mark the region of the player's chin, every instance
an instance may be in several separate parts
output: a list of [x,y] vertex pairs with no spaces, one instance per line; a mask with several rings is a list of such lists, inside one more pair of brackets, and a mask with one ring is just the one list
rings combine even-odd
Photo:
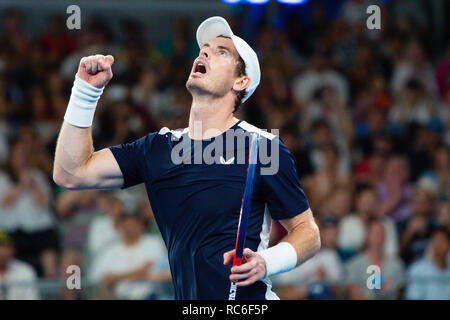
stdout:
[[190,76],[186,82],[186,88],[187,88],[189,92],[193,93],[194,92],[203,92],[207,91],[206,86],[205,86],[203,81],[204,79],[199,78]]

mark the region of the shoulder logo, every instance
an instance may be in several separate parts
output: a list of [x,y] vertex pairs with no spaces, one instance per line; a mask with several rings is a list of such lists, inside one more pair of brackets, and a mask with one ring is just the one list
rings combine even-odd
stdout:
[[225,160],[223,156],[220,156],[220,163],[226,165],[231,164],[233,163],[235,158],[233,157],[229,158],[231,159]]

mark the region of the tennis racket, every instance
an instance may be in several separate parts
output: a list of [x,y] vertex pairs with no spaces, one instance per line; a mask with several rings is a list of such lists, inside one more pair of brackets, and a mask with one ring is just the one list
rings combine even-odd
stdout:
[[[249,153],[249,164],[247,170],[247,174],[243,198],[240,210],[240,215],[235,247],[235,252],[233,260],[233,267],[238,266],[242,264],[243,252],[247,230],[248,217],[250,212],[253,187],[254,183],[254,179],[258,153],[259,143],[259,133],[252,133],[251,137]],[[233,280],[230,284],[229,300],[235,300],[237,291],[237,285]]]

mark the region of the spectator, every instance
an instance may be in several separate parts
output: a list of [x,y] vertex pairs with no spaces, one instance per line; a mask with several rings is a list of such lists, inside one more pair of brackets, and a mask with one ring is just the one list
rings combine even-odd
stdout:
[[[351,299],[393,299],[397,298],[403,279],[404,274],[402,262],[396,257],[391,257],[387,256],[382,252],[385,244],[385,232],[383,223],[376,219],[369,222],[367,229],[367,234],[365,248],[363,252],[350,260],[346,265],[348,290],[348,297]],[[372,265],[378,266],[381,271],[381,289],[369,289],[366,283],[368,275],[367,268]]]
[[312,100],[314,93],[326,86],[330,87],[335,91],[338,98],[345,103],[347,102],[349,95],[347,80],[329,65],[330,57],[329,52],[318,51],[310,58],[307,70],[293,80],[294,95],[298,103],[307,103]]
[[449,230],[441,227],[434,230],[431,236],[430,243],[431,254],[412,264],[408,270],[407,275],[407,280],[406,299],[437,300],[450,300],[450,270],[449,247]]
[[98,217],[97,217],[90,223],[87,238],[87,247],[90,257],[94,257],[96,256],[120,239],[120,232],[119,230],[120,218],[124,210],[124,207],[122,203],[118,198],[111,195],[102,195],[100,199],[100,210],[106,214]]
[[414,123],[425,125],[434,117],[436,116],[435,106],[434,104],[422,83],[417,78],[412,78],[407,81],[399,94],[397,101],[390,111],[389,117],[392,122],[402,125],[406,125]]
[[438,147],[433,156],[432,169],[425,172],[422,176],[432,181],[437,184],[438,191],[440,199],[444,200],[448,200],[450,197],[449,191],[450,189],[450,153],[449,149],[443,145]]
[[350,212],[352,205],[352,192],[348,188],[344,187],[339,187],[332,191],[332,192],[328,198],[320,212],[322,217],[330,217],[338,221],[344,219]]
[[[341,252],[345,252],[347,256],[351,256],[361,250],[365,242],[367,231],[367,224],[369,220],[378,217],[377,208],[378,199],[375,191],[371,188],[364,188],[358,192],[355,202],[356,212],[343,218],[339,224],[339,229],[338,246]],[[386,216],[379,217],[380,221],[383,225],[386,238],[384,244],[383,251],[384,255],[394,257],[398,254],[398,243],[396,227],[392,219]]]
[[355,168],[355,178],[356,182],[362,185],[366,185],[375,186],[381,184],[384,178],[385,162],[385,156],[382,152],[378,151],[371,151],[367,157],[362,159],[356,163]]
[[51,190],[48,181],[43,172],[34,166],[25,143],[21,141],[17,141],[12,144],[6,172],[0,180],[2,180],[2,187],[0,187],[0,227],[4,228],[11,233],[15,244],[17,257],[29,263],[35,267],[39,275],[50,278],[57,276],[57,259],[56,252],[59,246],[53,214],[50,210]]
[[302,125],[301,126],[305,132],[310,132],[312,125],[320,121],[326,123],[331,135],[333,138],[333,142],[338,145],[341,152],[348,152],[347,148],[351,141],[352,129],[351,115],[345,102],[339,100],[334,89],[328,86],[324,86],[316,91],[308,104],[305,106],[300,115]]
[[100,293],[100,297],[115,297],[121,299],[145,299],[151,294],[154,286],[147,280],[151,279],[168,280],[170,276],[168,277],[167,271],[162,271],[154,272],[153,267],[159,264],[161,259],[167,259],[164,246],[159,236],[152,236],[144,234],[146,222],[139,212],[122,214],[120,224],[122,235],[121,241],[109,247],[93,261],[92,267],[90,271],[90,276],[91,280],[104,286]]
[[343,273],[343,267],[336,251],[336,243],[337,233],[336,220],[330,218],[322,223],[321,227],[322,249],[312,258],[288,273],[281,274],[274,279],[274,283],[280,290],[281,299],[305,299],[314,297],[320,299],[324,298],[329,299],[337,296],[337,286],[342,281]]
[[423,256],[427,247],[431,232],[437,223],[435,213],[436,207],[434,207],[434,203],[435,195],[427,189],[423,188],[419,185],[414,192],[414,195],[412,199],[412,215],[410,218],[399,225],[402,236],[400,240],[400,245],[401,255],[406,265],[410,264]]
[[[101,214],[99,205],[98,196],[101,192],[97,190],[88,191],[84,190],[82,191],[66,191],[60,194],[55,201],[55,210],[59,217],[60,221],[62,249],[59,274],[64,280],[68,276],[66,272],[67,268],[71,265],[82,265],[82,257],[83,251],[86,246],[89,227],[90,224],[97,215]],[[62,293],[64,299],[76,299],[77,292],[63,288]]]
[[416,40],[411,40],[407,45],[404,51],[404,59],[395,66],[391,84],[393,93],[397,96],[408,81],[412,78],[416,78],[420,84],[417,85],[422,88],[423,87],[426,93],[435,96],[437,93],[437,87],[432,67],[426,58],[423,48],[420,42]]
[[26,263],[14,258],[14,246],[12,240],[5,231],[0,230],[0,300],[39,300],[39,293],[35,283],[37,279],[36,273],[32,267]]
[[411,213],[409,202],[411,200],[412,192],[412,188],[409,183],[408,179],[409,175],[407,163],[405,159],[400,156],[394,156],[388,160],[384,174],[384,177],[382,182],[378,184],[377,191],[380,202],[379,210],[381,215],[386,215],[392,218],[397,223],[408,218]]
[[338,149],[331,145],[324,148],[320,154],[323,162],[323,167],[312,175],[310,178],[305,181],[309,194],[310,201],[313,208],[320,208],[320,204],[324,203],[326,199],[330,196],[334,189],[339,188],[346,188],[350,187],[350,177],[348,174],[341,171],[338,164],[339,160],[339,156]]

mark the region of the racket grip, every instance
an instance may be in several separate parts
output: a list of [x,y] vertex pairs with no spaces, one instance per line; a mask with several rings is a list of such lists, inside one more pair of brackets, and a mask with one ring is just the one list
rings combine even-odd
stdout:
[[233,260],[233,267],[236,266],[240,266],[242,263],[242,258],[239,258],[235,256]]
[[[233,260],[233,266],[232,264],[233,268],[235,266],[240,266],[242,263],[242,258],[239,258],[235,256]],[[234,284],[234,281],[230,280],[231,284]]]

